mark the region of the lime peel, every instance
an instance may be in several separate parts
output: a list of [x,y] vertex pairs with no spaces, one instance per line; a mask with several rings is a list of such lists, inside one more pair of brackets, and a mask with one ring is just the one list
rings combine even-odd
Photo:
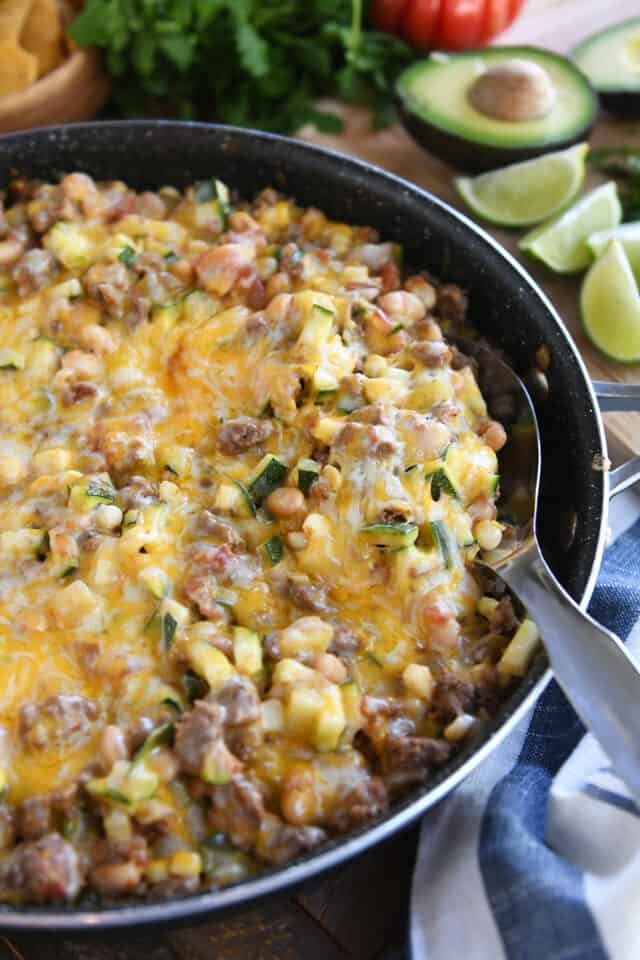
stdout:
[[636,279],[640,284],[640,221],[634,221],[625,223],[613,229],[603,230],[593,234],[588,239],[588,245],[596,259],[604,253],[609,243],[613,239],[619,240],[625,252]]
[[612,239],[602,257],[597,260],[586,275],[582,287],[580,301],[583,326],[586,334],[594,345],[611,359],[624,363],[640,363],[640,293],[625,251],[618,240]]
[[585,166],[588,144],[581,143],[567,149],[546,154],[535,159],[508,166],[473,177],[457,177],[454,182],[460,195],[474,213],[486,220],[501,225],[514,227],[535,224],[552,216],[564,209],[574,198],[581,188],[585,174]]

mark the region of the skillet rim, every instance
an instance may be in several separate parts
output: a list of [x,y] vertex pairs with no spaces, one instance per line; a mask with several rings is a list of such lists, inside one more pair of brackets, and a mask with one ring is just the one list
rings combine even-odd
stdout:
[[[482,743],[462,751],[449,774],[396,805],[392,812],[341,838],[333,838],[322,848],[284,866],[270,868],[255,877],[224,888],[163,900],[128,900],[121,905],[93,908],[82,905],[14,908],[0,905],[0,931],[37,935],[50,931],[85,934],[200,920],[262,899],[308,881],[362,853],[408,827],[455,788],[496,749],[537,700],[553,676],[544,655],[540,655],[529,670],[532,684],[507,716],[491,723]],[[587,368],[568,329],[545,293],[517,260],[500,243],[467,216],[428,191],[376,165],[347,154],[277,134],[229,125],[185,121],[139,119],[91,122],[40,127],[0,136],[0,152],[33,138],[56,150],[56,140],[101,129],[139,130],[141,141],[151,130],[175,128],[208,132],[214,137],[282,144],[299,152],[324,157],[348,171],[366,176],[371,190],[371,178],[385,181],[397,190],[419,198],[439,208],[441,213],[491,248],[519,278],[530,297],[537,298],[560,333],[581,376],[586,398],[590,399],[601,454],[606,455],[607,445],[602,416]],[[602,474],[600,525],[595,542],[592,566],[579,603],[584,608],[590,599],[601,564],[606,539],[609,483],[607,474]]]

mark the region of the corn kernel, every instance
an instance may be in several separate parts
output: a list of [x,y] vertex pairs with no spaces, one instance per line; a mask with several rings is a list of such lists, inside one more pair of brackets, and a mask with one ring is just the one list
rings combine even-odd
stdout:
[[376,354],[371,354],[366,358],[364,366],[364,372],[367,377],[373,377],[375,378],[384,377],[388,370],[388,364],[385,358]]
[[24,463],[17,457],[13,455],[0,455],[0,485],[8,486],[16,484],[25,476],[27,471]]
[[72,455],[70,451],[64,448],[51,448],[38,452],[33,459],[33,463],[35,470],[38,475],[47,474],[55,474],[68,469],[71,465],[72,459]]
[[54,617],[59,628],[74,627],[81,623],[87,616],[95,612],[98,607],[98,599],[86,584],[81,580],[76,580],[53,595],[50,601],[50,607]]
[[444,737],[450,742],[457,742],[465,737],[476,723],[476,718],[468,714],[460,714],[444,728]]
[[539,639],[539,632],[535,623],[529,619],[525,619],[520,625],[504,652],[498,664],[498,670],[502,673],[514,676],[524,676],[538,645]]
[[328,464],[323,467],[321,472],[322,476],[326,481],[333,492],[337,492],[339,490],[342,483],[342,474],[337,468],[330,464]]
[[148,863],[145,869],[145,875],[148,881],[152,884],[164,882],[168,876],[168,865],[166,859],[155,859]]
[[94,516],[97,528],[106,532],[113,531],[121,526],[123,515],[122,510],[114,504],[100,504],[97,509]]
[[233,668],[227,657],[218,649],[200,641],[190,647],[188,653],[191,663],[195,671],[204,678],[212,690],[220,690],[233,674]]
[[169,870],[172,875],[184,877],[194,877],[199,875],[202,870],[202,861],[200,855],[195,852],[184,850],[180,850],[173,854],[170,861]]
[[410,663],[405,669],[402,676],[404,684],[408,691],[413,695],[423,700],[430,701],[433,693],[434,683],[433,677],[428,666],[415,663]]
[[476,538],[481,549],[487,551],[496,549],[500,544],[503,534],[503,530],[502,525],[494,521],[482,520],[475,525],[474,532]]
[[284,657],[292,657],[302,652],[325,652],[333,639],[333,627],[316,616],[308,616],[297,620],[281,632],[279,644]]
[[282,731],[284,727],[284,709],[281,701],[276,699],[271,699],[261,702],[261,711],[262,727],[265,733],[276,733]]
[[477,603],[477,612],[483,617],[488,620],[490,619],[498,605],[498,600],[488,596],[482,596]]

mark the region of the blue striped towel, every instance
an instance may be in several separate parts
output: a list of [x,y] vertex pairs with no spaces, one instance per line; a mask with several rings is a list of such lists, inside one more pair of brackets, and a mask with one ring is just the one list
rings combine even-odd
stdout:
[[[410,926],[410,943],[412,960],[640,960],[640,813],[592,736],[588,735],[557,685],[553,681],[534,707],[496,752],[452,795],[427,815],[423,824],[413,883]],[[640,519],[640,498],[631,491],[613,502],[611,514],[612,537],[590,608],[593,615],[627,641],[631,650],[640,656]]]

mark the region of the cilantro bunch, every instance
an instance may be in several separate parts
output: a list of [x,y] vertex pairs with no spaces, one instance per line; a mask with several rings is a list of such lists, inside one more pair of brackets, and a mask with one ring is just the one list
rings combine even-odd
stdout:
[[120,115],[169,114],[191,119],[218,119],[229,123],[288,133],[311,121],[323,132],[338,132],[341,127],[339,118],[314,106],[320,96],[334,96],[371,107],[375,126],[383,126],[394,117],[388,82],[390,75],[411,58],[409,48],[396,37],[364,28],[363,0],[89,0],[70,28],[71,37],[82,46],[96,46],[104,50],[106,68],[113,78],[113,105]]

